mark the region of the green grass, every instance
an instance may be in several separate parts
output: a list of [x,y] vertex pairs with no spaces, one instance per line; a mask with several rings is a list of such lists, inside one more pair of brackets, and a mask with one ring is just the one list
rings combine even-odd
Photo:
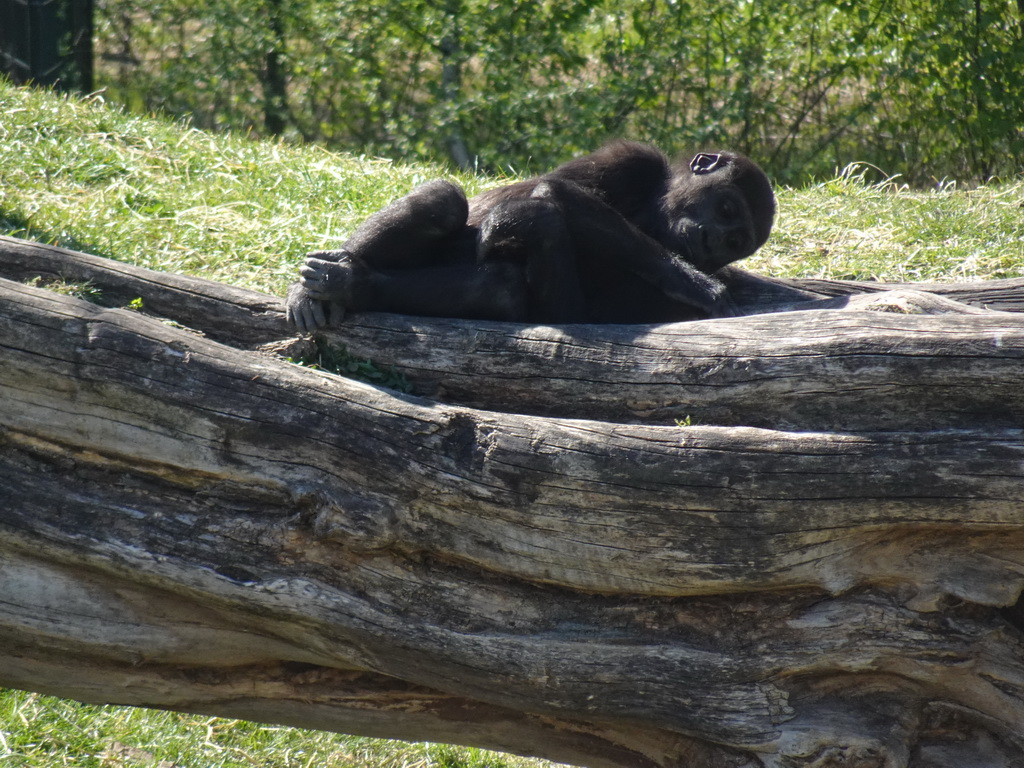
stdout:
[[[124,114],[98,103],[71,101],[40,92],[12,88],[0,80],[0,233],[66,246],[162,270],[187,273],[279,293],[294,279],[296,266],[307,251],[337,245],[364,216],[420,182],[440,175],[437,168],[332,154],[314,147],[294,147],[236,136],[210,135],[166,122]],[[779,222],[768,246],[746,266],[773,275],[905,280],[945,280],[1024,275],[1024,181],[967,190],[948,184],[926,191],[909,190],[894,180],[875,181],[865,167],[809,189],[781,189]],[[549,765],[480,751],[348,737],[188,715],[110,707],[94,707],[32,694],[0,691],[0,768],[71,766],[227,766],[403,768],[520,768]],[[500,180],[456,177],[471,193]]]
[[[307,251],[336,245],[366,213],[425,180],[441,174],[430,166],[398,165],[384,160],[333,155],[315,147],[297,148],[278,143],[253,141],[241,136],[206,134],[183,126],[125,114],[98,104],[72,101],[0,84],[0,233],[71,247],[161,270],[193,274],[279,293],[294,277],[296,265]],[[475,190],[482,182],[469,177],[456,179]]]
[[61,699],[16,691],[0,691],[0,768],[173,768],[419,768],[540,768],[551,763],[438,744],[417,744],[355,737],[188,714],[108,706],[92,706]]
[[876,171],[862,166],[847,169],[831,181],[801,190],[780,190],[778,223],[766,248],[744,263],[745,268],[780,277],[813,277],[866,280],[917,281],[953,281],[1024,276],[1024,180],[964,190],[949,182],[929,190],[912,190],[895,179],[871,180]]

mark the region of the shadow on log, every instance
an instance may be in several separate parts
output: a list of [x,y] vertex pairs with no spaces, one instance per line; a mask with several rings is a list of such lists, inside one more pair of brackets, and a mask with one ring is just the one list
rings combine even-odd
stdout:
[[[321,339],[405,372],[414,393],[402,394],[291,364],[269,353],[313,344],[291,338],[276,298],[5,238],[1,240],[0,340],[0,684],[93,701],[169,708],[361,734],[473,744],[590,766],[929,768],[1021,765],[1024,752],[1024,618],[1016,606],[1024,581],[1023,314],[979,308],[1024,309],[1024,280],[937,287],[769,280],[733,270],[730,281],[746,310],[776,313],[668,326],[536,327],[376,315],[356,316]],[[141,297],[146,314],[88,303],[20,283],[33,276],[88,280],[117,306]]]

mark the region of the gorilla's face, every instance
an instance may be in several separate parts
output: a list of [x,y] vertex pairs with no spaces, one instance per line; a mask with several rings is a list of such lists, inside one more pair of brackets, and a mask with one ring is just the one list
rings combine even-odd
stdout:
[[664,201],[671,248],[686,255],[693,265],[704,272],[711,273],[733,262],[753,254],[766,241],[774,214],[774,201],[767,178],[754,163],[741,155],[721,152],[697,154],[686,167],[678,168]]

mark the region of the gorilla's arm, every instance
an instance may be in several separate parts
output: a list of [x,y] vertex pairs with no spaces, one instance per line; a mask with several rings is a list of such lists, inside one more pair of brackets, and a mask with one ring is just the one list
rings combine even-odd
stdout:
[[627,219],[651,234],[661,213],[660,203],[668,188],[671,175],[670,164],[663,153],[651,146],[625,141],[615,141],[588,155],[564,163],[540,179],[569,182],[594,195]]
[[595,270],[610,267],[637,275],[660,292],[708,317],[732,316],[735,312],[724,285],[716,279],[700,271],[684,260],[684,255],[676,255],[640,230],[612,207],[574,184],[548,177],[534,189],[533,199],[549,201],[558,207],[579,261],[579,269]]
[[[331,307],[330,320],[335,323],[340,317],[335,302],[346,310],[390,312],[413,315],[513,321],[526,319],[527,303],[524,270],[518,265],[507,263],[463,263],[408,269],[378,270],[355,264],[351,258],[334,261],[319,260],[312,255],[300,270],[303,276],[302,287],[310,298]],[[324,316],[303,327],[296,323],[300,330],[312,331],[326,324]]]
[[462,188],[443,179],[426,183],[367,218],[343,245],[341,250],[347,252],[360,263],[374,269],[400,269],[427,266],[436,254],[438,244],[464,229],[467,220],[468,203]]
[[[439,249],[465,230],[469,206],[464,193],[457,185],[439,179],[423,185],[367,218],[339,250],[310,253],[300,271],[301,280],[290,287],[286,299],[287,316],[300,332],[312,332],[330,322],[340,322],[346,309],[356,309],[355,302],[367,303],[363,295],[370,286],[369,275],[377,276],[380,270],[416,269],[429,266],[436,258]],[[413,312],[413,308],[391,310]]]

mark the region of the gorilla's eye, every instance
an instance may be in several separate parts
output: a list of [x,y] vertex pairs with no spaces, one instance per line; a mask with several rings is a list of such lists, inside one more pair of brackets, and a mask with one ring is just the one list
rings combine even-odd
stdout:
[[737,212],[735,203],[726,197],[719,205],[719,213],[722,217],[730,220],[736,217]]

